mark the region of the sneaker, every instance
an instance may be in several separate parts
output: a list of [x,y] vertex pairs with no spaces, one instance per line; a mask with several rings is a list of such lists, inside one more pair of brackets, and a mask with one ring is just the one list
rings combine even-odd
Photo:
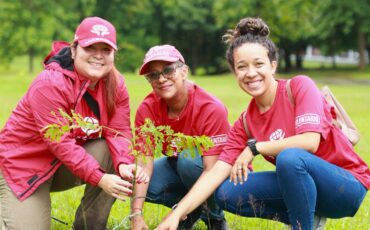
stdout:
[[203,221],[207,227],[208,230],[229,230],[229,228],[227,224],[227,221],[223,218],[221,219],[211,219],[203,220]]
[[[327,219],[328,218],[324,217],[317,216],[315,214],[314,218],[314,222],[313,229],[316,230],[322,230],[326,229],[324,227],[326,223]],[[286,229],[292,229],[292,226],[290,225],[284,225],[288,228]]]
[[314,229],[317,230],[324,230],[324,227],[326,223],[327,219],[328,218],[324,217],[317,216],[315,214],[314,219]]

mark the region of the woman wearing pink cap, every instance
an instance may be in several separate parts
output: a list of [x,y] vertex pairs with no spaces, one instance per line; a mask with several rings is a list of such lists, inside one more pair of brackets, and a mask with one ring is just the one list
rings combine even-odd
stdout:
[[[181,132],[187,135],[193,135],[197,136],[206,135],[212,139],[215,145],[201,156],[197,156],[193,159],[184,156],[185,152],[179,153],[177,157],[171,157],[165,156],[154,161],[150,157],[145,167],[146,173],[151,176],[150,184],[138,185],[136,197],[147,196],[146,201],[172,207],[185,196],[192,186],[201,175],[203,171],[207,171],[212,167],[226,142],[230,127],[227,117],[227,110],[220,100],[211,95],[198,86],[187,79],[189,69],[180,53],[175,47],[168,45],[154,46],[148,51],[140,70],[140,74],[145,76],[153,90],[143,101],[137,110],[135,122],[136,127],[141,126],[146,118],[150,119],[157,125],[168,125],[176,132]],[[190,229],[199,217],[204,221],[208,229],[227,229],[224,214],[216,204],[212,195],[207,202],[207,207],[203,211],[199,208],[189,215],[187,220],[181,223],[181,228]],[[144,199],[135,199],[132,203],[132,212],[137,214],[132,219],[133,229],[145,229],[146,225],[142,215]]]
[[[0,134],[0,225],[2,229],[50,229],[51,207],[50,192],[65,190],[86,183],[85,192],[75,216],[74,229],[105,229],[110,210],[115,198],[124,200],[123,196],[132,194],[131,183],[134,168],[133,159],[129,154],[131,134],[129,112],[129,100],[125,83],[114,65],[114,56],[116,49],[116,34],[114,26],[106,20],[96,17],[90,17],[83,20],[76,31],[73,43],[59,42],[53,43],[52,51],[44,60],[45,68],[33,82],[11,115]],[[65,134],[59,142],[53,142],[45,138],[41,131],[46,125],[59,122],[50,112],[58,112],[59,108],[70,114],[72,110],[81,115],[86,120],[118,130],[122,135],[118,137],[104,129],[100,139],[99,135],[100,129],[94,130],[75,129],[70,133]],[[146,183],[149,179],[140,167],[135,180]]]

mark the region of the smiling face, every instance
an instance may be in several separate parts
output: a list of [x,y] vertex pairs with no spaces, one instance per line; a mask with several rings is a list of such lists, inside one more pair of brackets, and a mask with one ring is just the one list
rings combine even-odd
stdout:
[[114,49],[110,46],[104,43],[96,43],[91,45],[84,48],[78,45],[71,48],[75,68],[78,73],[91,81],[90,88],[93,88],[100,79],[104,77],[112,70],[114,63]]
[[[157,80],[150,82],[154,92],[160,97],[167,101],[181,99],[182,95],[186,94],[186,86],[185,81],[187,74],[188,69],[186,65],[182,65],[180,66],[175,63],[171,63],[163,61],[154,61],[149,64],[148,73],[160,73],[159,77]],[[171,72],[171,76],[163,77],[163,72],[168,72],[163,70],[167,69],[171,66],[175,67],[173,72]]]
[[270,61],[268,55],[268,50],[263,46],[259,44],[255,43],[246,43],[236,49],[233,54],[234,60],[234,71],[237,78],[238,83],[241,89],[250,95],[254,97],[258,97],[265,94],[265,92],[269,91],[272,87],[276,87],[274,76],[276,69],[277,64],[276,61]]

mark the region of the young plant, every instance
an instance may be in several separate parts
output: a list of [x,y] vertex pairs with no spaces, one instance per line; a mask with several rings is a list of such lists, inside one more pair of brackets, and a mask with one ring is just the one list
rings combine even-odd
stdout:
[[[189,150],[189,154],[185,155],[187,157],[195,157],[197,151],[199,155],[202,155],[203,151],[206,151],[214,145],[211,139],[205,135],[201,136],[189,136],[179,132],[175,133],[170,126],[156,126],[150,119],[146,119],[143,125],[134,130],[134,134],[131,140],[131,153],[135,159],[135,164],[134,179],[136,176],[136,171],[139,160],[144,161],[147,156],[155,158],[162,156],[164,152],[168,156],[176,156],[185,150]],[[51,114],[56,117],[56,123],[46,125],[42,130],[46,139],[55,142],[60,142],[62,136],[69,133],[75,129],[90,130],[99,130],[99,138],[102,135],[103,129],[107,129],[112,132],[117,136],[122,135],[119,131],[108,127],[97,124],[83,118],[80,114],[76,113],[72,110],[69,114],[61,109],[59,109],[58,114],[52,110]],[[129,215],[121,221],[121,222],[115,229],[119,227],[129,219],[131,215]],[[147,197],[132,197],[129,199],[145,198]],[[135,179],[132,180],[133,188],[135,187]]]
[[[196,155],[196,149],[201,156],[203,151],[207,151],[209,148],[213,147],[213,143],[211,139],[205,135],[201,136],[190,136],[179,132],[175,133],[170,126],[157,126],[149,119],[145,119],[145,123],[134,131],[134,136],[131,141],[131,153],[136,159],[150,155],[155,158],[161,156],[163,152],[168,156],[176,156],[181,152],[188,149],[192,158]],[[41,130],[44,134],[44,137],[54,142],[60,142],[62,136],[70,132],[75,129],[92,130],[99,130],[99,137],[101,137],[103,130],[107,129],[112,132],[117,136],[122,135],[120,132],[109,127],[96,124],[84,119],[80,114],[76,113],[72,110],[69,114],[61,109],[59,109],[58,112],[60,116],[58,116],[56,112],[52,111],[51,114],[56,117],[56,123],[48,124]]]

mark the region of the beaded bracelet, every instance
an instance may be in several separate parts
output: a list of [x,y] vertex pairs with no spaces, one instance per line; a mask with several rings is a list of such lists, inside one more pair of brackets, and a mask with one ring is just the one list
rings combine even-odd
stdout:
[[128,216],[128,218],[130,221],[134,218],[133,217],[141,215],[140,216],[144,215],[143,214],[142,210],[139,210],[139,211],[132,213]]

